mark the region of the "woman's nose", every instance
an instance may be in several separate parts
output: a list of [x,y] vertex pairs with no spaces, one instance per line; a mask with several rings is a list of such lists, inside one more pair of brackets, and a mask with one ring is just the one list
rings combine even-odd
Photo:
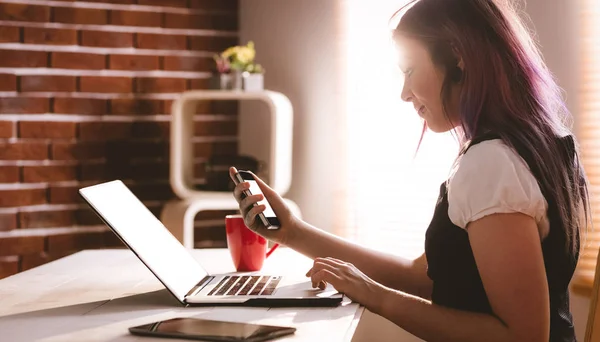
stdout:
[[401,93],[401,99],[406,102],[407,102],[411,101],[412,97],[412,93],[409,86],[408,87],[407,83],[405,79]]

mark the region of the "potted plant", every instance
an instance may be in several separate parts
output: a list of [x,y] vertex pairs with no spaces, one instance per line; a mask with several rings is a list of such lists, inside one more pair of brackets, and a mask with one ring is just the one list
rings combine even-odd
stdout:
[[213,88],[221,89],[246,90],[263,90],[263,78],[264,70],[261,65],[254,62],[256,54],[253,41],[249,41],[246,45],[236,46],[230,47],[214,57],[216,69],[215,82],[213,82]]

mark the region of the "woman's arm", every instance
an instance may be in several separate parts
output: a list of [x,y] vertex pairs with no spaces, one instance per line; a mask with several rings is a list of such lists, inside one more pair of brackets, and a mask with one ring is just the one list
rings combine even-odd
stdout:
[[427,262],[424,254],[415,260],[408,259],[381,252],[356,244],[314,227],[302,221],[298,221],[296,229],[291,229],[292,235],[287,245],[297,251],[311,258],[330,257],[350,262],[375,281],[393,289],[403,291],[426,299],[431,297],[432,281],[427,275]]
[[429,341],[548,341],[550,325],[549,293],[539,235],[535,221],[531,217],[521,214],[494,214],[473,222],[467,226],[469,237],[477,265],[492,308],[497,317],[489,315],[461,311],[434,305],[427,301],[393,290],[383,290],[384,296],[377,313],[387,318],[415,335]]
[[[431,295],[431,281],[426,274],[426,260],[423,256],[415,260],[408,260],[372,250],[350,242],[314,227],[300,220],[294,216],[281,197],[259,178],[255,176],[256,180],[265,196],[280,220],[281,226],[278,230],[266,230],[255,216],[265,209],[264,205],[253,206],[254,204],[263,198],[259,193],[248,197],[242,196],[243,192],[249,188],[248,182],[239,183],[234,190],[234,196],[238,203],[246,224],[250,229],[271,240],[285,245],[311,258],[324,257],[333,257],[349,261],[358,265],[372,278],[389,287],[427,298]],[[230,167],[230,176],[233,180],[237,171],[234,167]]]

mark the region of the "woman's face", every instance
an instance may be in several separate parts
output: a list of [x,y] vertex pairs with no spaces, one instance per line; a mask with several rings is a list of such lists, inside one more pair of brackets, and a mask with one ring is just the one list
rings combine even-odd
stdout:
[[398,42],[401,48],[400,63],[400,67],[405,77],[404,84],[401,95],[402,100],[412,103],[419,116],[425,120],[428,128],[435,132],[445,132],[457,127],[460,123],[458,105],[458,100],[461,87],[457,84],[452,86],[451,96],[451,100],[447,110],[447,117],[444,113],[442,107],[441,89],[445,76],[445,70],[433,64],[430,54],[425,45],[417,40],[406,37],[399,37]]

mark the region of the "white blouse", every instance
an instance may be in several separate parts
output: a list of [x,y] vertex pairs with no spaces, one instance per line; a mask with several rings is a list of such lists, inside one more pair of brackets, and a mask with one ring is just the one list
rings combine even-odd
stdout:
[[494,139],[481,142],[469,148],[467,152],[461,156],[448,181],[449,218],[456,225],[465,229],[468,223],[494,213],[513,213],[518,212],[531,216],[537,222],[539,233],[542,239],[548,235],[549,229],[549,222],[547,216],[547,201],[543,196],[536,180],[526,163],[517,152],[513,150],[500,139]]

